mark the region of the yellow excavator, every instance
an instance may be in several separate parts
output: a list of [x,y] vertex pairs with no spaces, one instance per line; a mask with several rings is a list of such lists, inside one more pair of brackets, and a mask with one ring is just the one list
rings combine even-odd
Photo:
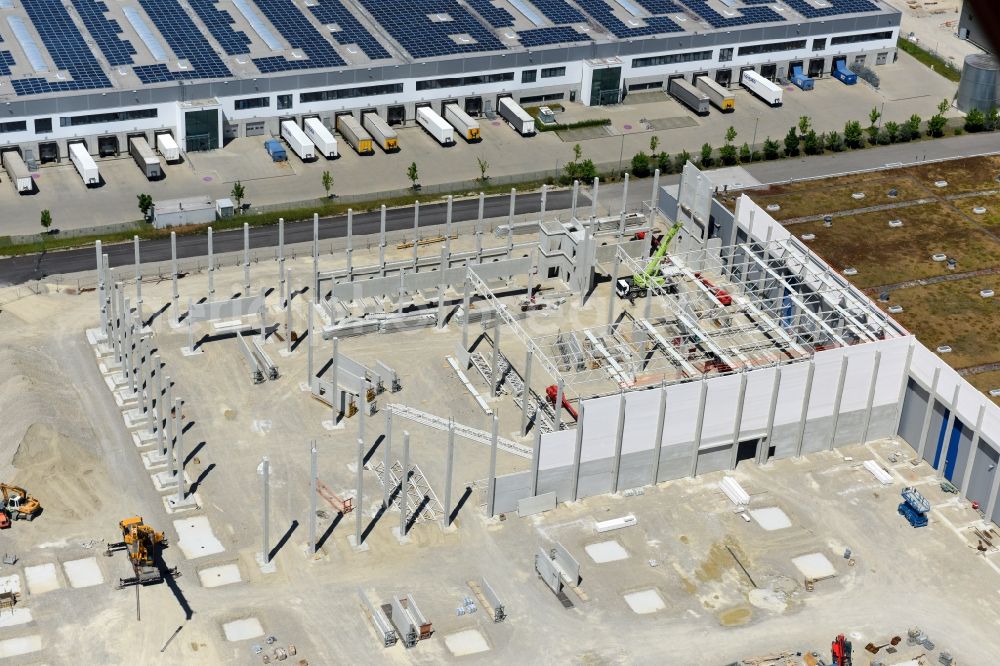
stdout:
[[27,491],[23,488],[0,482],[0,494],[2,494],[2,505],[0,511],[13,520],[26,520],[30,521],[40,514],[42,508],[38,500],[30,496]]
[[168,569],[162,564],[161,551],[168,545],[164,532],[158,532],[144,523],[142,517],[134,516],[121,521],[119,525],[124,541],[107,544],[106,555],[111,556],[114,552],[126,550],[135,575],[132,577],[119,579],[118,589],[134,585],[149,585],[161,582],[165,574],[175,578],[178,574],[177,568]]

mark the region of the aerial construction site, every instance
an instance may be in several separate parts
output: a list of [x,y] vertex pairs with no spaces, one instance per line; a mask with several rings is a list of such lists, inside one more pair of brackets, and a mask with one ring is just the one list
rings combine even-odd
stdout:
[[92,270],[69,287],[1,290],[0,465],[4,506],[0,537],[0,664],[151,664],[516,663],[771,665],[988,664],[998,655],[998,450],[1000,419],[996,406],[747,195],[718,199],[718,181],[688,163],[678,186],[642,181],[650,196],[640,209],[600,209],[600,184],[573,187],[571,209],[547,212],[544,187],[538,210],[504,218],[452,223],[450,198],[445,224],[408,231],[385,231],[365,237],[352,231],[323,241],[317,218],[312,243],[285,244],[282,224],[277,247],[214,255],[209,229],[203,258],[144,262],[137,240],[133,260],[113,266],[98,242]]

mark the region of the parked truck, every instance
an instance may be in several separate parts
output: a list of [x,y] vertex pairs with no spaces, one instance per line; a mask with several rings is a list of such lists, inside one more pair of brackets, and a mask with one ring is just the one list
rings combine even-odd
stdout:
[[446,103],[443,109],[445,120],[452,125],[467,142],[481,141],[480,128],[479,123],[465,112],[457,103]]
[[69,145],[69,152],[71,160],[86,186],[95,186],[100,184],[100,174],[97,166],[83,143],[74,143]]
[[348,143],[352,146],[357,153],[361,155],[370,155],[374,153],[373,144],[373,140],[371,136],[352,115],[342,115],[337,117],[336,124],[337,129]]
[[497,109],[501,117],[516,131],[523,136],[528,136],[536,134],[534,119],[519,105],[511,97],[503,97],[498,100]]
[[731,112],[735,110],[735,95],[726,88],[721,85],[707,76],[701,76],[696,79],[695,84],[698,90],[708,97],[711,103],[715,105],[718,109],[724,112]]
[[708,115],[710,108],[710,101],[708,96],[689,83],[683,78],[670,79],[668,90],[669,94],[688,107],[698,115]]
[[156,147],[159,152],[167,163],[179,161],[180,157],[180,153],[178,145],[170,134],[165,132],[156,135]]
[[792,83],[804,91],[813,90],[814,88],[814,80],[803,73],[803,69],[801,65],[797,65],[792,68],[791,78]]
[[399,150],[398,137],[397,133],[375,112],[366,112],[362,114],[362,124],[365,130],[369,132],[375,142],[386,152],[394,152]]
[[314,143],[317,153],[322,155],[329,160],[338,157],[337,142],[332,133],[323,123],[320,118],[314,117],[307,117],[303,123],[303,129],[307,137]]
[[18,193],[24,193],[33,191],[33,181],[29,172],[23,160],[18,152],[13,150],[2,153],[2,164],[15,188]]
[[426,106],[417,108],[416,113],[416,119],[418,124],[422,127],[436,140],[443,145],[451,145],[455,143],[453,127],[448,123],[430,107]]
[[304,161],[312,161],[316,159],[316,153],[315,146],[309,139],[303,131],[293,119],[280,121],[280,135],[296,154]]
[[281,142],[276,139],[269,139],[264,142],[265,151],[267,151],[273,162],[287,161],[287,153]]
[[163,175],[162,168],[159,160],[149,145],[145,137],[138,136],[129,138],[129,151],[135,162],[147,179],[151,180],[159,178]]
[[745,70],[741,76],[741,85],[749,91],[772,107],[776,107],[782,105],[783,98],[782,89],[769,80],[752,70]]

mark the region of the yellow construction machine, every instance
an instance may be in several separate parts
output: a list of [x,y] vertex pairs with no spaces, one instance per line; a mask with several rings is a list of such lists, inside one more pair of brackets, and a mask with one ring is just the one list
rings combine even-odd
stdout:
[[119,579],[118,589],[134,585],[146,585],[160,583],[166,574],[172,577],[179,575],[176,567],[168,570],[162,561],[161,552],[167,545],[167,540],[163,532],[158,532],[144,523],[142,517],[136,516],[120,521],[119,525],[124,541],[107,544],[106,555],[111,556],[114,552],[126,550],[135,575],[131,577]]
[[38,500],[30,496],[25,489],[4,483],[0,483],[0,494],[2,494],[2,506],[0,512],[4,513],[12,520],[33,520],[41,511],[41,506]]

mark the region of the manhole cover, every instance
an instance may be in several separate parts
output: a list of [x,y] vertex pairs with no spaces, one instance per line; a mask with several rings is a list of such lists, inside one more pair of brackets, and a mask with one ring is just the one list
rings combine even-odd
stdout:
[[209,182],[213,181],[213,177],[211,176],[203,176],[202,178],[203,182]]

